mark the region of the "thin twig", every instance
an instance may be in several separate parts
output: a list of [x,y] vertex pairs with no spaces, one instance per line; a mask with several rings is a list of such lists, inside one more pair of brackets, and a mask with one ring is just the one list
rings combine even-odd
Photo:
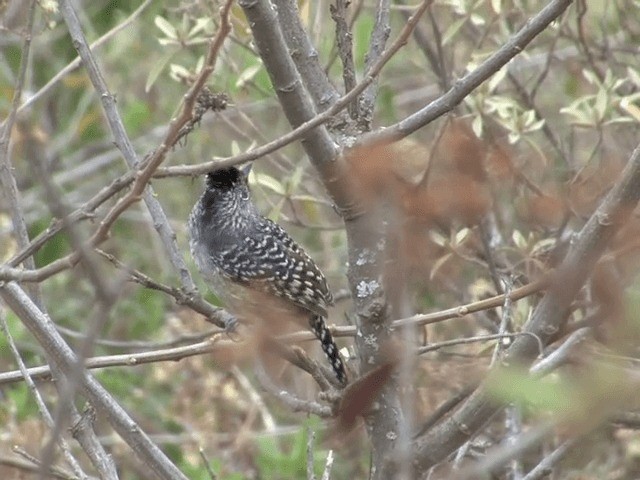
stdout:
[[[331,17],[336,25],[336,32],[335,34],[339,57],[342,63],[342,71],[345,93],[350,92],[356,85],[356,81],[355,66],[353,58],[353,47],[352,34],[346,20],[347,16],[347,7],[350,3],[346,0],[336,0],[335,5],[331,4],[329,5]],[[358,114],[357,109],[357,104],[355,101],[347,105],[347,109],[349,116],[353,119],[357,118]]]
[[[82,392],[97,410],[112,426],[121,437],[160,478],[168,480],[187,480],[184,475],[148,437],[139,426],[114,399],[108,391],[84,369],[81,381]],[[11,282],[0,285],[0,296],[9,307],[19,317],[43,348],[50,362],[54,363],[56,368],[64,374],[69,374],[77,363],[76,355],[60,336],[50,318],[43,313],[17,284]]]
[[[385,46],[390,34],[390,0],[377,0],[376,17],[373,29],[370,38],[369,49],[365,57],[365,75],[368,74],[370,69],[377,61],[383,53]],[[378,94],[378,86],[377,81],[373,81],[360,96],[358,103],[358,120],[361,131],[370,131],[375,104]]]
[[[36,0],[32,0],[29,8],[23,45],[21,52],[21,60],[10,111],[0,130],[0,185],[2,186],[11,216],[14,234],[19,248],[25,248],[29,243],[29,237],[23,211],[21,207],[20,196],[13,173],[12,163],[10,159],[10,140],[23,90],[29,63],[36,5]],[[32,285],[29,289],[35,300],[40,303],[40,291],[38,285]],[[25,268],[32,269],[36,266],[32,257],[27,257],[23,259]]]
[[444,94],[420,110],[410,115],[396,124],[389,126],[383,130],[364,135],[358,139],[357,145],[367,145],[379,142],[392,142],[403,138],[429,123],[455,107],[471,92],[494,74],[514,57],[521,53],[525,47],[553,21],[558,18],[574,0],[555,0],[550,2],[536,15],[531,19],[499,49],[472,71],[459,80]]
[[[10,332],[6,320],[4,309],[0,306],[0,328],[5,336],[11,352],[19,368],[19,370],[29,390],[35,401],[39,411],[46,425],[51,429],[54,427],[54,420],[39,391],[30,375]],[[85,480],[88,476],[83,471],[77,460],[75,459],[67,442],[64,438],[60,437],[56,441],[60,447],[67,462],[78,477]],[[115,479],[118,477],[112,475],[115,471],[115,467],[111,463],[112,469],[110,475],[104,478]],[[44,471],[53,466],[43,464]]]
[[322,418],[328,418],[334,416],[331,407],[319,404],[320,403],[300,399],[289,392],[276,386],[269,377],[263,366],[260,362],[255,362],[255,374],[262,388],[283,404],[290,410],[296,412],[300,411],[317,415]]
[[325,465],[321,479],[322,480],[330,480],[331,471],[333,466],[334,458],[333,450],[329,450],[326,460]]
[[314,447],[315,433],[310,426],[307,426],[306,431],[307,435],[306,458],[307,480],[316,480],[314,469]]
[[554,465],[558,463],[569,451],[572,448],[577,445],[580,437],[570,439],[566,440],[558,447],[541,461],[521,479],[524,480],[538,480],[548,475],[553,469]]
[[435,0],[423,0],[391,46],[385,50],[378,61],[373,65],[369,74],[349,92],[340,98],[332,107],[299,125],[290,132],[267,144],[236,156],[219,159],[195,165],[182,165],[158,169],[154,177],[183,176],[201,175],[215,168],[236,165],[260,158],[303,137],[314,128],[330,120],[350,103],[372,83],[379,74],[382,69],[400,48],[404,46],[424,11]]
[[[45,95],[63,78],[81,65],[81,58],[78,56],[63,68],[42,87],[32,95],[18,108],[17,112],[21,113],[26,109]],[[92,43],[89,47],[92,52],[100,47],[117,34],[133,23],[153,0],[146,0],[122,22],[114,27]]]

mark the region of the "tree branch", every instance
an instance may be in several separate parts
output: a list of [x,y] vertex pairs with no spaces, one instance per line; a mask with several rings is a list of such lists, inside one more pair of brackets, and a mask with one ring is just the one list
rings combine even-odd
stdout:
[[510,40],[475,69],[456,82],[451,89],[422,109],[407,117],[401,121],[380,131],[366,134],[359,138],[358,145],[366,145],[377,142],[393,142],[405,137],[431,122],[442,115],[450,111],[462,101],[467,95],[499,70],[518,54],[539,34],[543,31],[566,10],[573,0],[553,0],[536,15],[529,20]]
[[279,22],[291,56],[294,62],[307,90],[311,96],[318,111],[322,112],[332,105],[339,97],[338,92],[332,84],[320,63],[318,54],[301,22],[300,14],[298,10],[297,2],[293,0],[274,0],[277,7]]
[[[596,262],[603,253],[614,234],[628,218],[640,199],[640,145],[638,145],[631,156],[618,182],[608,194],[583,228],[559,268],[549,289],[536,308],[530,320],[524,325],[524,330],[534,334],[546,344],[564,327],[573,299],[582,286]],[[500,406],[490,399],[483,383],[455,413],[418,439],[415,451],[414,467],[419,471],[426,471],[432,466],[441,461],[465,441],[487,421]],[[503,363],[511,365],[531,361],[538,351],[537,343],[528,336],[519,336],[505,353]]]
[[[370,38],[370,42],[369,49],[365,57],[365,75],[369,72],[384,52],[385,46],[390,34],[390,0],[378,0],[376,11],[376,20]],[[378,93],[378,84],[375,80],[365,90],[360,96],[358,104],[358,121],[360,125],[361,131],[370,131],[375,104]]]
[[[89,374],[85,369],[81,369],[80,385],[83,394],[92,404],[99,414],[103,414],[113,428],[132,449],[150,468],[160,478],[169,480],[182,479],[187,479],[153,442],[148,437],[136,423],[94,377]],[[60,336],[51,320],[45,316],[18,285],[12,282],[0,285],[0,296],[21,320],[42,346],[51,364],[56,366],[63,374],[68,375],[74,370],[77,364],[77,358],[75,354]]]

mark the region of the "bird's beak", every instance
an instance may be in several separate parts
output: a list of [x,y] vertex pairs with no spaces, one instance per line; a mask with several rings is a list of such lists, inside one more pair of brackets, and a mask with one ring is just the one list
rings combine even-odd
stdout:
[[250,162],[245,166],[241,168],[242,173],[248,178],[250,172],[253,164],[253,162]]

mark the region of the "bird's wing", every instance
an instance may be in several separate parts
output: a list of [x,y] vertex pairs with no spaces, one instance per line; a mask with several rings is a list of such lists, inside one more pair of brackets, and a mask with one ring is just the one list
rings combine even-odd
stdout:
[[215,263],[221,266],[222,273],[231,280],[266,293],[272,294],[287,300],[304,309],[326,317],[326,307],[332,303],[332,297],[327,285],[325,277],[310,257],[274,222],[275,229],[271,227],[271,235],[247,236],[241,242],[232,244],[223,249],[217,250],[214,255],[218,256]]
[[297,260],[300,265],[304,265],[304,268],[307,272],[307,276],[314,278],[314,286],[321,293],[326,305],[333,305],[333,297],[322,272],[313,260],[290,236],[280,225],[268,219],[264,219],[266,220],[262,225],[261,229],[270,231],[273,236],[289,251],[289,255]]

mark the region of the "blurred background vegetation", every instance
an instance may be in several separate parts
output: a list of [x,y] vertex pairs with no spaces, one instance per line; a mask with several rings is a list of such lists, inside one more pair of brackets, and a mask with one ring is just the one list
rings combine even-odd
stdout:
[[[409,261],[405,279],[411,286],[412,313],[435,311],[479,300],[497,293],[484,242],[491,245],[502,277],[511,277],[515,288],[539,277],[585,221],[616,178],[638,140],[640,69],[637,46],[640,36],[638,1],[600,1],[577,3],[507,67],[471,94],[456,110],[457,119],[443,116],[394,148],[394,171],[429,177],[429,197],[399,208],[411,221],[403,247]],[[95,374],[190,479],[209,478],[203,457],[221,479],[266,478],[307,478],[307,433],[314,430],[316,472],[321,473],[328,450],[334,449],[336,457],[332,478],[367,478],[369,454],[364,428],[358,427],[344,438],[327,422],[291,412],[256,387],[248,359],[235,366],[207,354],[174,362],[101,369]],[[94,51],[140,159],[158,145],[218,26],[218,1],[147,2],[131,23]],[[33,161],[42,161],[70,207],[77,208],[127,169],[112,141],[100,102],[82,67],[67,74],[20,114],[11,137],[11,156],[31,239],[53,222],[46,195],[33,174]],[[375,127],[393,124],[432,100],[501,45],[539,8],[541,3],[524,0],[438,0],[419,24],[439,50],[440,72],[428,59],[427,50],[414,38],[394,57],[381,74]],[[235,155],[290,131],[251,41],[250,30],[239,6],[232,6],[232,30],[209,84],[214,91],[227,93],[232,103],[225,111],[208,116],[167,159],[167,165],[192,164]],[[346,240],[341,221],[297,142],[257,161],[250,180],[262,212],[285,226],[324,270],[334,293],[346,292]],[[200,316],[163,293],[131,282],[121,293],[95,346],[95,356],[156,349],[171,341],[178,345],[211,328]],[[604,268],[580,297],[573,319],[577,326],[600,301],[616,311],[598,325],[600,338],[615,339],[607,346],[634,366],[638,352],[637,216],[616,239],[613,281]],[[495,394],[509,401],[539,400],[523,409],[524,423],[533,425],[550,415],[590,410],[624,387],[629,379],[613,377],[592,364],[600,354],[583,354],[574,369],[542,380],[506,378]],[[495,343],[478,343],[441,349],[421,356],[414,389],[417,417],[427,416],[443,401],[483,378]],[[601,430],[566,460],[554,478],[638,478],[640,435],[628,426]],[[123,214],[102,249],[158,282],[180,285],[142,203]],[[27,100],[77,56],[54,0],[40,1],[23,101]],[[37,456],[47,432],[24,382],[0,385],[0,465],[15,444]],[[88,318],[95,315],[92,286],[77,272],[64,270],[41,284],[50,315],[73,346],[82,335]],[[8,116],[20,60],[28,1],[0,1],[0,118]],[[153,180],[153,186],[189,263],[186,218],[203,185],[200,178],[174,177]],[[328,1],[298,1],[304,23],[332,80],[340,86],[341,73]],[[75,2],[86,36],[92,42],[133,16],[141,2],[96,0]],[[498,309],[421,329],[424,341],[435,342],[495,332],[503,314]],[[351,7],[355,65],[361,77],[374,19],[374,2],[354,1]],[[117,460],[123,479],[148,478],[148,473],[106,425],[99,424],[100,437]],[[8,325],[28,366],[45,364],[40,348],[13,313],[6,310]],[[41,267],[72,251],[67,235],[61,231],[37,251],[36,264]],[[17,251],[6,206],[0,203],[0,257],[4,262]],[[317,387],[290,365],[280,379],[300,396],[313,399]],[[533,295],[514,304],[510,314],[514,332],[526,321],[539,297]],[[392,1],[391,38],[403,27],[412,6]],[[328,322],[349,324],[349,295],[344,295]],[[17,369],[4,336],[0,336],[0,370]],[[115,197],[79,228],[89,235]],[[125,281],[125,274],[105,261],[105,273]],[[0,466],[1,478],[21,478],[14,468]],[[217,300],[195,274],[201,292],[214,304]],[[54,403],[53,387],[42,382],[43,395]],[[486,436],[504,434],[498,426]],[[490,216],[484,232],[477,225]]]

